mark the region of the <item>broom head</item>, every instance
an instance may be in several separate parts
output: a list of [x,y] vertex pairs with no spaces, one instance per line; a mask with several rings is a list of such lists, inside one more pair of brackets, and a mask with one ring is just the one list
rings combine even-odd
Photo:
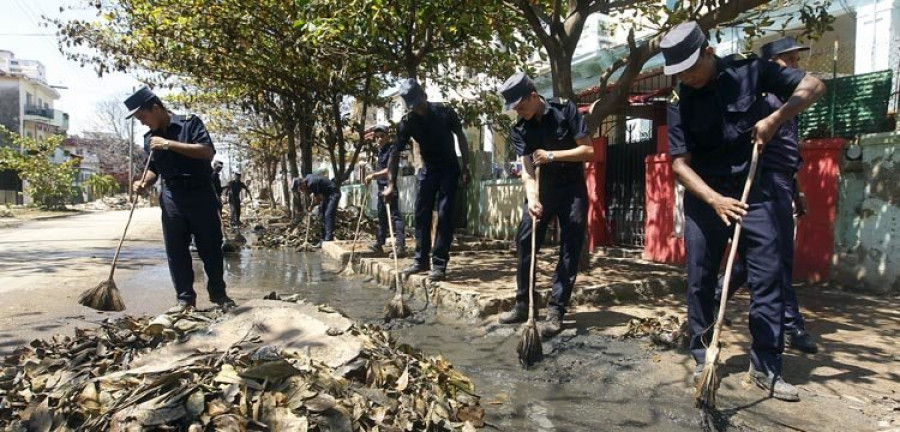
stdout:
[[707,348],[704,367],[700,376],[697,381],[694,395],[696,407],[702,409],[711,409],[715,408],[716,402],[716,394],[720,379],[716,373],[716,364],[718,360],[719,348],[716,346]]
[[543,358],[543,354],[541,341],[537,326],[534,320],[530,319],[523,328],[522,332],[522,336],[517,346],[518,359],[521,365],[527,369],[534,364]]
[[351,276],[356,274],[352,261],[348,261],[347,265],[339,274],[343,276]]
[[122,299],[119,291],[113,279],[110,278],[101,282],[96,286],[83,292],[79,297],[78,302],[82,305],[101,311],[121,311],[127,309]]
[[385,321],[389,322],[394,319],[401,319],[409,317],[411,315],[411,311],[407,304],[403,300],[401,296],[396,296],[385,306]]

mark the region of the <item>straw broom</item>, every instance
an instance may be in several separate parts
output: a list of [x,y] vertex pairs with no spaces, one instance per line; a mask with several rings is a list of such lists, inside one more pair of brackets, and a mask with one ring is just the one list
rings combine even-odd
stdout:
[[351,247],[351,253],[346,267],[340,274],[348,276],[356,274],[353,265],[354,261],[353,260],[355,252],[356,245],[359,238],[361,223],[368,198],[368,192],[366,189],[366,193],[364,193],[363,201],[361,206],[359,212],[355,233]]
[[[120,252],[127,233],[128,228],[132,219],[138,197],[134,196],[131,208],[123,233],[117,246],[111,266],[109,277],[94,287],[85,291],[80,295],[78,300],[79,304],[101,311],[121,311],[127,309],[113,278]],[[151,150],[141,176],[142,182],[146,174],[154,152]]]
[[[393,319],[400,319],[405,318],[411,315],[411,310],[403,301],[403,287],[400,278],[399,267],[398,262],[397,241],[395,237],[392,223],[388,223],[389,231],[392,241],[396,293],[394,297],[385,308],[385,320],[389,321]],[[388,222],[392,221],[390,205],[386,205],[387,215]]]
[[[529,290],[528,319],[522,330],[522,336],[517,346],[518,359],[521,365],[526,369],[535,363],[541,360],[543,356],[542,346],[535,319],[534,304],[534,297],[536,273],[536,236],[538,219],[532,217],[531,250],[531,268]],[[535,169],[535,180],[538,196],[540,193],[540,168]]]
[[[700,378],[697,382],[694,395],[696,407],[704,410],[716,408],[716,394],[720,378],[716,373],[716,366],[720,353],[720,345],[719,340],[721,331],[725,318],[725,311],[728,298],[728,291],[734,260],[736,256],[742,226],[741,222],[737,222],[732,238],[731,245],[727,261],[719,307],[710,344],[705,353],[705,363]],[[752,184],[755,178],[759,155],[761,148],[758,144],[753,146],[750,168],[741,197],[741,203],[746,204]]]

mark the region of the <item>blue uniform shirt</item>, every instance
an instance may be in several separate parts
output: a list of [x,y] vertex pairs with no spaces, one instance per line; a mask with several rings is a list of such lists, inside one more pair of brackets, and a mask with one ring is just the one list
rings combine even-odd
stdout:
[[[513,146],[518,156],[531,155],[535,150],[540,149],[551,151],[567,150],[577,147],[576,140],[589,135],[582,115],[572,101],[546,100],[545,109],[540,121],[535,118],[528,120],[520,117],[512,130]],[[583,162],[554,162],[542,167],[541,179],[569,181],[584,181]]]
[[[802,161],[799,149],[799,134],[797,120],[796,118],[792,118],[781,125],[769,143],[765,146],[760,159],[760,163],[764,169],[768,169],[787,172],[794,173],[799,169]],[[774,112],[784,104],[784,100],[773,94],[767,94],[765,99],[770,108],[770,112]]]
[[717,76],[705,88],[697,89],[682,85],[671,100],[668,109],[668,136],[669,154],[675,157],[691,153],[691,167],[702,178],[733,176],[743,174],[749,169],[750,153],[752,149],[751,135],[754,125],[770,113],[771,109],[765,98],[765,92],[785,99],[789,97],[805,75],[803,71],[781,67],[776,63],[756,58],[742,59],[717,59]]
[[[212,169],[209,160],[192,158],[180,154],[170,150],[155,150],[148,169],[164,179],[169,180],[178,178],[211,179],[212,175]],[[173,141],[191,144],[202,144],[215,149],[210,136],[201,119],[194,115],[171,115],[170,121],[165,131],[151,131],[144,135],[144,151],[150,153],[149,141],[154,135]]]
[[304,179],[309,191],[316,195],[325,196],[329,195],[334,192],[337,188],[333,181],[325,177],[314,174],[308,174]]
[[[379,147],[377,150],[376,157],[376,170],[379,171],[384,169],[388,167],[389,159],[392,152],[392,146],[390,144]],[[388,182],[387,177],[381,177],[376,179],[378,185],[383,186],[387,186]],[[393,178],[397,179],[397,171],[396,166],[392,173]]]
[[396,154],[407,147],[411,138],[415,139],[419,145],[421,156],[424,162],[426,170],[446,168],[459,169],[455,149],[454,131],[461,130],[461,122],[456,112],[450,107],[437,103],[428,102],[428,114],[424,117],[412,112],[404,116],[398,126],[397,138],[392,148],[392,154]]

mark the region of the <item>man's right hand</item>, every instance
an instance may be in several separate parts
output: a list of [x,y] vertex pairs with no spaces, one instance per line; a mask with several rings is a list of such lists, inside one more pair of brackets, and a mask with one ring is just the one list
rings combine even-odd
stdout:
[[725,224],[727,226],[731,226],[731,221],[739,221],[747,212],[748,205],[738,200],[720,195],[719,195],[712,201],[711,205],[716,213]]
[[393,194],[394,193],[394,189],[393,185],[389,185],[384,188],[384,189],[381,194],[382,196],[386,198],[390,198]]
[[147,186],[145,182],[143,181],[134,181],[133,184],[132,189],[133,187],[133,192],[137,194],[142,194],[146,188]]
[[543,209],[541,203],[537,201],[530,201],[528,204],[528,210],[530,215],[534,220],[538,220],[541,218]]

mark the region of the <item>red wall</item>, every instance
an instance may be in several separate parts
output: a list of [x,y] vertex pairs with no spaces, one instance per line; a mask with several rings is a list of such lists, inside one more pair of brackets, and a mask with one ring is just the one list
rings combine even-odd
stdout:
[[[801,152],[804,162],[798,176],[807,200],[808,214],[798,221],[793,274],[794,280],[823,280],[828,278],[831,258],[833,252],[839,166],[840,157],[846,141],[842,139],[827,139],[823,140],[808,140],[801,143]],[[644,258],[653,261],[674,264],[684,264],[685,254],[683,239],[674,237],[674,174],[671,168],[671,159],[665,152],[646,158],[646,206]],[[666,130],[660,127],[658,150],[666,148]]]
[[807,215],[798,219],[795,247],[793,276],[794,280],[803,280],[818,281],[828,279],[834,246],[834,238],[839,168],[840,160],[846,140],[842,139],[820,139],[801,142],[801,154],[803,161],[798,177],[802,190],[806,196],[808,207]]
[[606,224],[605,182],[606,174],[606,160],[608,139],[604,137],[598,137],[593,140],[594,154],[594,161],[585,164],[585,172],[588,195],[588,213],[587,217],[588,245],[588,250],[593,252],[597,247],[610,245],[610,238]]

